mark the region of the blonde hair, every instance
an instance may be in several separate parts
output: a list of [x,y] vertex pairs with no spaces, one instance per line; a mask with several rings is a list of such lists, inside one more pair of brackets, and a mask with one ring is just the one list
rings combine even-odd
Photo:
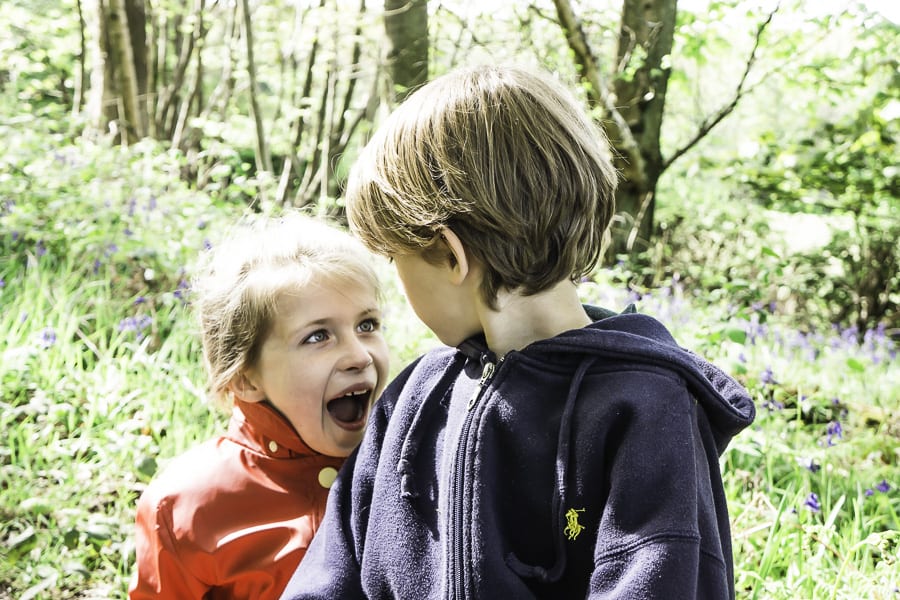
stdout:
[[381,290],[371,256],[359,242],[337,227],[298,213],[288,213],[280,217],[262,217],[244,220],[217,246],[205,255],[205,263],[193,285],[192,296],[200,327],[209,396],[214,401],[228,403],[228,386],[234,376],[257,361],[260,345],[269,332],[275,318],[278,298],[282,292],[299,290],[313,282],[330,281],[348,281],[370,286],[380,302]]
[[438,260],[429,251],[441,227],[450,227],[484,269],[481,295],[492,308],[499,289],[513,290],[526,295],[540,292],[566,278],[576,280],[591,271],[601,255],[605,233],[613,215],[617,173],[612,165],[607,139],[563,85],[548,74],[515,67],[482,66],[455,71],[434,80],[415,92],[393,113],[366,146],[349,174],[346,195],[350,227],[371,250],[384,255],[421,252],[427,260]]

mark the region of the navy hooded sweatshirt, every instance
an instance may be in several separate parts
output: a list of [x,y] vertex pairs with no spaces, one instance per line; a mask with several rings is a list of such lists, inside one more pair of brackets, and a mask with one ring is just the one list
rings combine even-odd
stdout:
[[734,598],[733,567],[728,515],[718,459],[732,437],[752,422],[755,409],[745,389],[714,366],[679,346],[659,322],[643,314],[615,314],[588,306],[594,324],[537,342],[497,360],[480,339],[467,340],[459,348],[434,350],[410,365],[390,384],[374,408],[364,440],[344,466],[331,491],[324,522],[282,598],[521,599],[536,598],[721,599]]

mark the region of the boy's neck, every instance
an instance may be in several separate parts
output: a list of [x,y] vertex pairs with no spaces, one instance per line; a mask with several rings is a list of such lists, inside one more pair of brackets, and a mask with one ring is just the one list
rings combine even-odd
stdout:
[[524,296],[512,292],[500,291],[496,302],[497,310],[492,310],[483,305],[479,307],[479,316],[489,348],[500,357],[510,351],[521,349],[533,342],[553,337],[565,331],[581,328],[589,324],[591,320],[585,312],[578,296],[575,284],[569,281],[562,281],[549,289],[534,295]]

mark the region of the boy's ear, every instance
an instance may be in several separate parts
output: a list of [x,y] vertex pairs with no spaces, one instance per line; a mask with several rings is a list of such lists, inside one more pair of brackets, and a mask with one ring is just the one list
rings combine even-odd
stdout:
[[256,382],[254,377],[245,371],[241,371],[233,377],[228,386],[235,397],[242,401],[249,403],[255,403],[266,399],[265,393],[261,386]]
[[469,273],[470,267],[465,248],[457,235],[450,228],[444,227],[440,231],[441,238],[447,246],[451,254],[451,262],[450,267],[452,271],[451,282],[455,285],[461,284]]

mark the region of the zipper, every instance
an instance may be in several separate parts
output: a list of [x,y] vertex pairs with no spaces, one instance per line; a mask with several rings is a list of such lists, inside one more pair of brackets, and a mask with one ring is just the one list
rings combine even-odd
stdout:
[[454,473],[450,492],[451,496],[450,535],[450,565],[453,579],[450,597],[456,600],[461,600],[467,596],[466,574],[464,567],[467,558],[466,539],[464,532],[467,528],[464,522],[466,489],[464,484],[466,468],[470,461],[469,438],[476,413],[472,409],[476,407],[484,391],[503,359],[496,365],[489,361],[484,363],[481,376],[467,404],[465,417],[461,428],[454,466]]
[[467,405],[467,410],[471,411],[479,399],[482,391],[484,387],[493,375],[496,366],[490,362],[486,362],[483,368],[481,377]]

